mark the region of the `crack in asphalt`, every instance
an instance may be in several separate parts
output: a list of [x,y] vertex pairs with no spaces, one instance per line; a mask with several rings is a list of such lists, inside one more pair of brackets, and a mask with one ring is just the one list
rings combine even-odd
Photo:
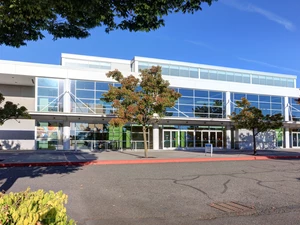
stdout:
[[230,181],[230,179],[228,180],[223,184],[224,188],[224,190],[220,193],[222,194],[226,193],[227,189],[228,191],[228,186],[227,185]]

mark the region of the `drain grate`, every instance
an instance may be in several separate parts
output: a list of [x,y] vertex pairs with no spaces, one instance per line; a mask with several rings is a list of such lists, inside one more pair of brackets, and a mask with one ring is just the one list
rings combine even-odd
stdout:
[[224,212],[232,213],[233,212],[244,212],[253,211],[254,209],[254,207],[251,207],[243,205],[239,203],[233,202],[228,202],[224,203],[213,203],[209,205],[214,208],[215,208]]

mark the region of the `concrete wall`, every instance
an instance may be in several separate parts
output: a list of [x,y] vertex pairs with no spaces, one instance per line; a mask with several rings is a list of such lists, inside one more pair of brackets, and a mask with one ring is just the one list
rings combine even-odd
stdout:
[[35,120],[29,120],[25,119],[27,120],[9,120],[4,123],[4,125],[0,126],[0,144],[2,145],[2,149],[5,150],[34,150],[35,148]]
[[5,101],[11,101],[16,104],[19,104],[26,107],[29,111],[34,111],[35,107],[35,88],[32,86],[11,85],[6,85],[0,84],[0,92],[4,95],[5,99]]

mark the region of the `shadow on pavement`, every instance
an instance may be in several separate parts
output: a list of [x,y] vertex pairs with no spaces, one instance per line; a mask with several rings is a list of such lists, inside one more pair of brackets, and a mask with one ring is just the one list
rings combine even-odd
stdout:
[[[42,176],[50,174],[68,174],[73,173],[79,170],[81,170],[81,166],[35,166],[31,167],[26,166],[28,167],[8,167],[0,168],[0,191],[5,192],[7,192],[14,184],[19,178],[29,177],[30,178],[42,177]],[[97,159],[94,154],[88,153],[84,153],[85,159],[84,161],[87,162],[92,161]],[[76,157],[76,154],[68,153],[67,157],[65,158],[72,157]],[[24,157],[31,154],[26,154],[26,156],[23,152]],[[52,154],[56,154],[58,153],[54,153]]]

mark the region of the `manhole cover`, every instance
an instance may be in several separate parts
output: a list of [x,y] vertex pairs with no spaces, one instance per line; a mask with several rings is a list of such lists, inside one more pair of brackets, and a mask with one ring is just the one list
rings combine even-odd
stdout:
[[254,209],[254,207],[251,207],[243,205],[239,203],[233,202],[227,202],[225,203],[213,203],[209,205],[214,208],[215,208],[224,212],[229,212],[227,213],[236,212],[240,212],[253,211]]

